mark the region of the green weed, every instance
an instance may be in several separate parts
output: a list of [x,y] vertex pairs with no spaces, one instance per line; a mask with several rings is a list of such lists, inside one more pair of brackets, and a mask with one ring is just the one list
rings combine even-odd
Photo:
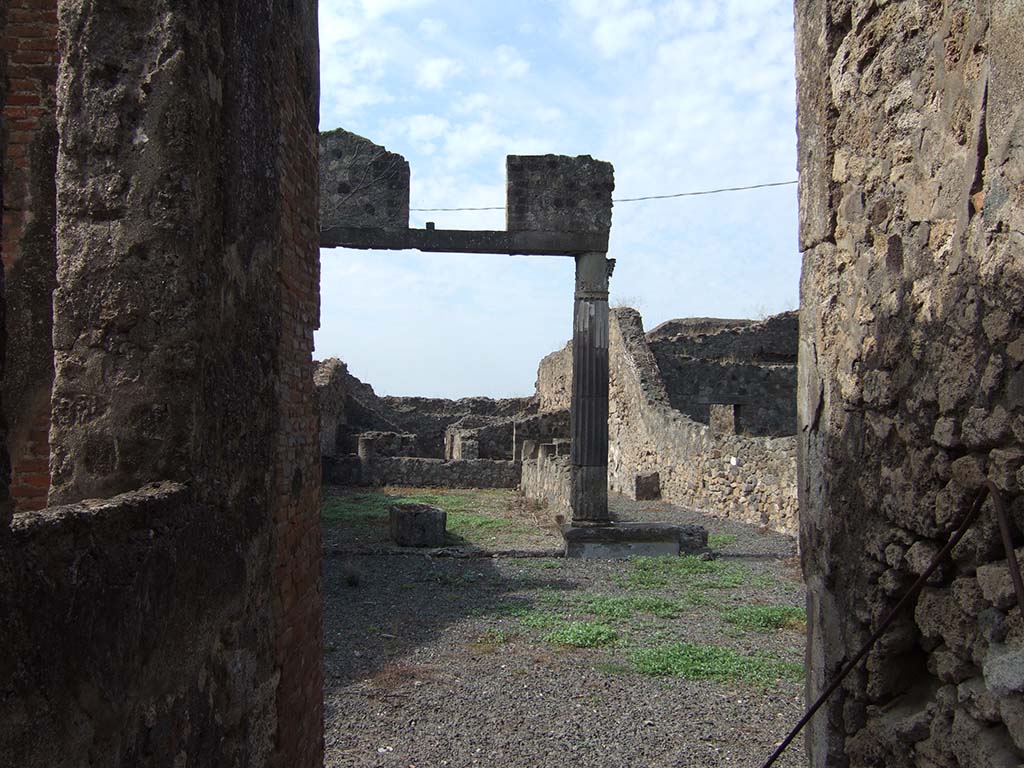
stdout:
[[708,539],[708,546],[712,549],[720,549],[733,544],[737,541],[738,537],[732,534],[709,534]]
[[546,629],[560,624],[563,620],[560,615],[549,611],[534,609],[530,609],[518,616],[520,623],[525,627],[532,629]]
[[395,502],[394,498],[378,493],[359,494],[332,496],[324,499],[321,511],[322,520],[335,523],[343,523],[356,527],[371,527],[386,524],[388,516],[388,507]]
[[744,656],[731,649],[710,645],[699,645],[687,643],[675,643],[656,647],[638,649],[630,653],[629,659],[638,672],[652,676],[677,676],[692,680],[710,680],[718,682],[735,682],[740,681],[763,686],[774,684],[782,680],[801,680],[803,675],[802,665],[782,661],[766,655],[751,657]]
[[610,627],[601,623],[581,621],[574,621],[570,622],[562,622],[543,638],[548,642],[559,645],[581,648],[589,648],[601,646],[614,642],[618,637],[616,632]]
[[759,606],[742,606],[724,612],[722,616],[725,621],[748,630],[764,632],[783,629],[800,629],[806,625],[806,614],[804,609],[789,605],[761,605]]
[[747,578],[747,571],[743,567],[715,560],[706,561],[696,556],[689,555],[678,557],[643,557],[630,561],[630,570],[626,577],[625,583],[627,587],[637,589],[658,588],[676,584],[702,589],[734,588],[743,586]]
[[638,613],[651,614],[659,618],[674,618],[681,613],[681,605],[676,601],[654,596],[632,596],[619,597],[598,595],[587,597],[581,601],[580,605],[581,611],[606,618],[621,619],[629,619]]

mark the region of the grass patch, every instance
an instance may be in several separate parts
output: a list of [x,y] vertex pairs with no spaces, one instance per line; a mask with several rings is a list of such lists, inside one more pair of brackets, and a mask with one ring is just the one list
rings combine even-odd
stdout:
[[708,539],[708,546],[712,549],[720,549],[732,545],[737,541],[738,537],[732,534],[709,534]]
[[528,533],[535,530],[531,527],[518,522],[502,518],[489,517],[484,515],[449,511],[447,515],[447,533],[452,536],[470,539],[502,533]]
[[509,493],[505,491],[478,490],[467,493],[452,493],[367,491],[335,493],[324,498],[321,510],[322,521],[358,528],[381,528],[387,525],[390,505],[399,504],[426,504],[447,511],[447,534],[455,541],[479,541],[503,535],[520,535],[535,532],[535,527],[523,522],[501,516],[509,503]]
[[574,621],[570,622],[560,622],[556,628],[545,636],[546,641],[554,644],[582,648],[591,648],[609,644],[617,640],[617,633],[610,627],[601,623],[581,621]]
[[532,629],[547,629],[561,624],[563,621],[562,617],[558,614],[548,611],[536,609],[528,609],[517,615],[522,626]]
[[321,516],[324,521],[335,523],[342,523],[356,527],[373,527],[385,524],[388,518],[388,507],[395,502],[394,498],[383,494],[371,492],[367,493],[336,495],[324,499],[321,511]]
[[598,595],[585,598],[580,605],[581,611],[605,618],[620,619],[629,619],[639,613],[650,614],[663,619],[676,618],[682,611],[679,602],[662,597],[650,596],[631,596],[619,597]]
[[722,618],[731,624],[753,631],[767,632],[784,629],[803,629],[806,625],[806,614],[804,609],[789,605],[762,605],[760,606],[743,606],[723,612]]
[[498,645],[507,643],[514,637],[514,633],[508,630],[493,628],[485,631],[475,639],[478,645]]
[[691,680],[710,680],[718,682],[744,682],[764,686],[771,685],[783,680],[799,681],[803,676],[803,665],[781,661],[766,655],[754,657],[744,656],[730,649],[711,645],[699,645],[687,643],[675,643],[656,647],[639,649],[630,653],[629,658],[636,670],[642,674],[653,676],[676,676]]
[[696,556],[689,555],[677,557],[641,557],[630,561],[630,570],[626,576],[624,586],[634,589],[660,588],[675,584],[683,585],[699,589],[710,589],[733,588],[743,586],[748,576],[746,570],[740,566],[715,560],[703,560]]

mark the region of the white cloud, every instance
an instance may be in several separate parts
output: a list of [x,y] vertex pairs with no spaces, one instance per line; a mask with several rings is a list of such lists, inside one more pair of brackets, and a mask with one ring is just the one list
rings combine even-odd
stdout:
[[460,63],[447,57],[436,57],[425,60],[420,64],[416,78],[417,82],[420,86],[430,90],[438,90],[444,87],[447,80],[462,71]]
[[653,13],[645,9],[636,9],[603,18],[597,23],[593,35],[594,41],[601,53],[606,57],[613,57],[640,45],[644,40],[644,34],[654,26],[656,19]]
[[441,20],[434,18],[426,18],[421,21],[419,25],[419,30],[422,35],[429,39],[436,39],[442,36],[447,30],[447,25]]
[[507,45],[501,45],[494,51],[493,58],[495,62],[495,68],[500,76],[507,78],[520,78],[525,76],[528,72],[530,68],[529,62],[524,59],[514,47]]
[[396,11],[402,11],[425,6],[433,0],[361,0],[362,7],[367,17],[371,19],[377,18]]
[[593,23],[592,39],[601,54],[607,58],[616,56],[636,47],[645,40],[644,35],[655,26],[657,19],[648,2],[641,0],[571,0],[570,8],[582,19]]

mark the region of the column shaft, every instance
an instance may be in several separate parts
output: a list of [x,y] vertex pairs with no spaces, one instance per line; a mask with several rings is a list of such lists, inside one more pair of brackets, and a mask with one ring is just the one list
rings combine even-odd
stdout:
[[571,444],[572,486],[571,503],[574,524],[602,524],[610,522],[607,498],[609,358],[608,263],[604,253],[596,252],[576,256],[576,290],[574,304],[572,395],[571,408]]

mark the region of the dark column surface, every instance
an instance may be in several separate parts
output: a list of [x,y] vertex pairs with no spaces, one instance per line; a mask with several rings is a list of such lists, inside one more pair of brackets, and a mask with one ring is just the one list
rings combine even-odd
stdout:
[[574,524],[601,524],[610,522],[607,495],[608,437],[609,347],[608,262],[603,252],[592,252],[576,257],[576,286],[574,306],[572,399],[570,423],[571,440],[572,486],[571,503]]

